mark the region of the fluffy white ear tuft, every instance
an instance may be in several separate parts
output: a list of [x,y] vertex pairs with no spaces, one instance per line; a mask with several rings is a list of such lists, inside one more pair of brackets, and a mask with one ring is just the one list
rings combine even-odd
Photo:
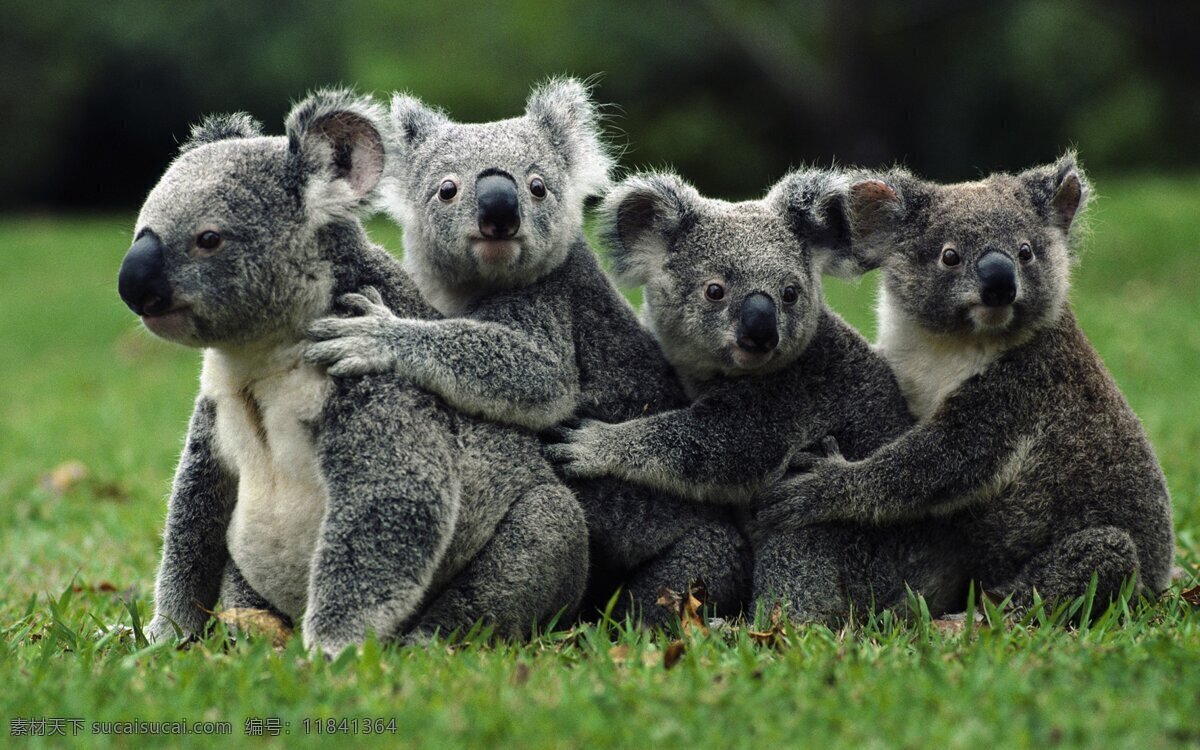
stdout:
[[575,78],[554,78],[534,89],[527,102],[526,115],[544,129],[552,143],[567,163],[572,182],[581,187],[581,197],[603,194],[611,183],[610,172],[613,160],[601,136],[601,114],[586,85]]
[[783,178],[769,192],[766,202],[780,212],[791,231],[811,250],[816,271],[845,278],[863,273],[851,251],[851,236],[848,214],[848,181],[844,175],[835,171],[811,169],[794,171]]
[[614,273],[621,284],[627,286],[641,286],[661,269],[675,236],[690,218],[701,198],[695,189],[676,175],[669,173],[642,173],[625,179],[610,191],[599,208],[600,234],[611,249]]
[[309,210],[325,214],[349,213],[368,202],[383,174],[385,152],[380,129],[383,118],[382,109],[371,99],[343,89],[317,91],[296,105],[287,118],[286,127],[290,150],[306,180],[305,198]]

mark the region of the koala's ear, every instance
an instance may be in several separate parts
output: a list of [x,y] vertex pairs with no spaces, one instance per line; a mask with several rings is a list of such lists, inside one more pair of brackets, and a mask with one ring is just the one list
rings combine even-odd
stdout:
[[600,235],[612,250],[613,272],[623,286],[639,286],[645,284],[662,266],[673,239],[691,220],[700,197],[696,190],[673,173],[645,173],[627,178],[610,191],[598,209]]
[[390,122],[393,130],[389,135],[389,146],[394,145],[394,151],[399,154],[407,155],[419,148],[437,130],[443,125],[449,122],[449,118],[439,110],[429,107],[414,96],[398,93],[393,95],[390,108]]
[[910,191],[905,184],[911,181],[903,174],[890,174],[877,177],[860,175],[851,179],[848,194],[848,213],[851,232],[851,252],[860,271],[864,272],[879,267],[891,249],[894,236],[903,218],[907,195]]
[[179,153],[185,153],[200,146],[222,140],[238,138],[249,138],[261,136],[263,132],[261,124],[246,113],[230,113],[232,114],[209,115],[191,128],[189,138],[180,146]]
[[612,165],[612,159],[601,137],[601,116],[598,105],[593,101],[586,85],[577,79],[563,78],[550,80],[534,90],[527,101],[526,116],[543,128],[555,149],[560,153],[567,165],[573,183],[579,186],[584,197],[603,193],[610,184],[609,172]]
[[851,233],[848,214],[848,181],[842,174],[820,170],[806,170],[790,173],[774,186],[767,197],[767,202],[778,210],[794,234],[810,247],[819,273],[830,273],[844,278],[863,273],[857,260],[851,253]]
[[1076,153],[1070,150],[1054,164],[1034,168],[1018,175],[1036,210],[1054,226],[1067,233],[1072,229],[1076,218],[1086,207],[1091,195],[1091,187],[1077,161]]
[[350,208],[363,202],[378,185],[384,168],[384,148],[379,124],[383,118],[382,109],[370,99],[347,90],[336,89],[316,92],[297,104],[287,117],[286,130],[290,152],[304,173],[309,198],[316,198],[328,208]]

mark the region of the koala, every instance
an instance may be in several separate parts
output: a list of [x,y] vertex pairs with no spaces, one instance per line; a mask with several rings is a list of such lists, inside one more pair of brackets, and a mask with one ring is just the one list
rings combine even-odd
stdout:
[[941,185],[923,181],[900,169],[873,177],[861,174],[851,189],[851,221],[855,254],[863,268],[881,267],[878,350],[894,369],[918,425],[868,457],[830,457],[815,461],[808,471],[782,480],[763,498],[761,520],[769,526],[789,529],[829,521],[886,524],[915,519],[942,524],[953,541],[939,565],[1029,607],[1035,591],[1046,602],[1060,604],[1085,594],[1095,576],[1097,602],[1109,601],[1133,578],[1140,593],[1156,594],[1168,586],[1173,554],[1172,509],[1164,477],[1141,425],[1077,323],[1067,300],[1074,234],[1092,191],[1072,152],[1053,164],[964,184]]
[[[211,118],[200,125],[148,197],[138,217],[134,242],[119,269],[119,295],[153,335],[204,351],[200,389],[170,497],[149,638],[201,634],[219,595],[226,607],[265,607],[303,625],[304,645],[331,654],[361,642],[372,631],[382,638],[422,639],[485,619],[502,635],[526,636],[533,626],[575,606],[587,581],[586,530],[580,506],[542,456],[536,434],[459,415],[434,395],[390,373],[353,378],[333,377],[302,359],[305,329],[315,318],[377,304],[411,318],[437,318],[393,256],[369,241],[356,213],[374,192],[385,166],[377,106],[348,92],[326,90],[298,103],[287,118],[285,137],[269,137],[246,115]],[[349,292],[376,289],[369,297]]]
[[[609,476],[679,494],[695,501],[728,504],[748,513],[760,491],[782,476],[791,461],[820,450],[830,436],[848,457],[864,458],[908,430],[914,423],[892,371],[859,334],[824,303],[821,273],[853,274],[858,266],[851,252],[844,176],[812,169],[787,175],[761,200],[733,203],[706,198],[673,173],[647,173],[631,176],[609,193],[600,209],[604,237],[612,248],[614,269],[624,283],[644,286],[646,322],[696,397],[689,406],[612,425],[593,420],[559,430],[562,441],[549,453],[569,477]],[[755,599],[782,597],[792,619],[829,621],[845,614],[853,603],[889,605],[903,601],[905,583],[917,584],[904,567],[909,556],[928,554],[921,530],[906,526],[883,533],[860,524],[823,524],[780,532],[767,528],[753,538]]]
[[[466,414],[542,431],[574,416],[615,422],[687,404],[687,394],[655,341],[603,271],[583,235],[584,199],[608,187],[610,160],[599,134],[599,114],[584,85],[570,79],[549,81],[531,94],[522,117],[482,124],[459,124],[408,95],[396,95],[391,104],[387,176],[381,192],[386,208],[404,228],[405,265],[423,295],[448,317],[440,320],[413,319],[377,306],[356,318],[329,318],[312,325],[307,359],[339,374],[394,372],[435,393]],[[605,603],[616,585],[625,587],[615,615],[632,614],[651,626],[669,616],[654,605],[662,585],[679,590],[703,578],[712,606],[729,614],[740,607],[749,565],[747,546],[729,511],[695,506],[682,498],[612,479],[570,481],[588,519],[593,567],[589,604]]]

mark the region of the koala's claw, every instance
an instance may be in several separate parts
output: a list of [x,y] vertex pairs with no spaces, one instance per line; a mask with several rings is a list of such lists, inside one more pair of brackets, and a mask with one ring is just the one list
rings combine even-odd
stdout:
[[349,293],[341,295],[338,299],[338,304],[346,308],[353,313],[360,316],[395,317],[390,309],[386,307],[378,291],[373,287],[363,287],[358,293]]

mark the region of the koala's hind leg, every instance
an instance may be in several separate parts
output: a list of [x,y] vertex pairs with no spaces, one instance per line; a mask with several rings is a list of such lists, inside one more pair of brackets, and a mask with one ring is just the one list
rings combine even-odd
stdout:
[[499,636],[525,639],[537,624],[543,624],[562,611],[566,619],[573,616],[586,585],[588,564],[587,530],[581,509],[570,490],[557,483],[536,486],[517,500],[498,524],[494,535],[483,548],[422,613],[414,629],[418,637],[438,631],[444,634],[467,628],[480,619],[492,625]]
[[843,538],[830,526],[810,526],[794,531],[776,533],[756,541],[753,581],[753,591],[755,603],[769,608],[778,601],[783,604],[788,617],[795,622],[817,622],[832,626],[847,617],[850,610],[850,599],[845,580]]
[[220,599],[224,609],[252,609],[269,611],[291,627],[292,623],[291,619],[277,609],[263,597],[247,582],[234,562],[230,560],[226,566],[222,581]]
[[1076,532],[1041,552],[1028,562],[1012,583],[995,587],[999,593],[1013,593],[1014,604],[1027,607],[1032,605],[1032,593],[1035,589],[1043,600],[1052,604],[1063,603],[1084,595],[1088,590],[1093,574],[1098,580],[1092,612],[1099,613],[1119,595],[1122,585],[1137,574],[1139,566],[1136,546],[1128,532],[1115,527],[1097,527]]
[[669,624],[674,615],[669,610],[657,604],[661,588],[666,587],[681,593],[687,591],[690,584],[703,582],[705,589],[705,605],[708,610],[724,617],[734,617],[741,611],[749,584],[751,563],[748,543],[732,521],[709,520],[696,526],[629,575],[612,616],[619,621],[629,615],[647,627]]

